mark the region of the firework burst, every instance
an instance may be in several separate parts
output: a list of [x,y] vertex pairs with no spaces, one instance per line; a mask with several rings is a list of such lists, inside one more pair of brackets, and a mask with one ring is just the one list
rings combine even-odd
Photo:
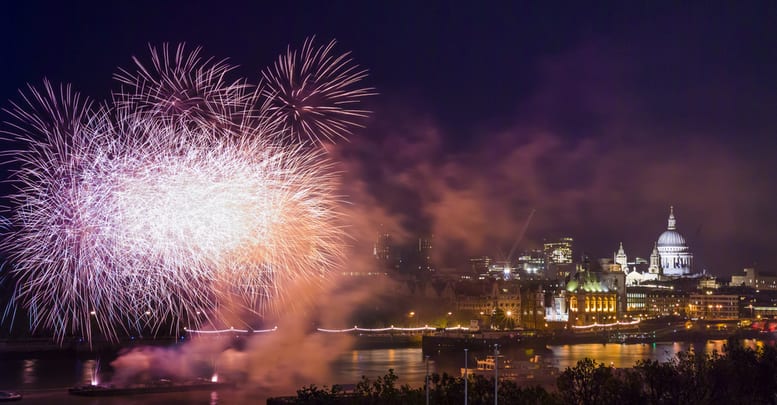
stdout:
[[[67,87],[44,83],[40,89],[30,87],[7,112],[11,118],[3,132],[8,140],[25,146],[5,153],[15,168],[12,179],[18,190],[11,197],[11,228],[0,245],[9,257],[16,286],[12,304],[27,309],[34,329],[51,330],[59,339],[69,333],[91,336],[94,329],[110,338],[139,329],[157,330],[162,324],[196,326],[202,321],[219,322],[225,307],[262,312],[284,297],[286,285],[297,280],[314,280],[329,272],[342,256],[342,229],[335,225],[338,217],[337,175],[322,149],[297,140],[314,137],[346,136],[349,122],[336,124],[336,117],[314,126],[314,117],[306,116],[304,126],[289,128],[273,108],[280,93],[249,85],[246,80],[226,80],[233,68],[222,61],[201,58],[198,50],[151,48],[151,63],[148,67],[136,59],[136,70],[122,70],[115,76],[123,87],[110,104],[96,106]],[[344,58],[330,57],[331,47],[311,53],[307,41],[299,62],[325,72],[341,72]],[[327,77],[330,86],[346,89],[364,76],[346,72]]]
[[263,72],[265,94],[271,102],[268,108],[272,118],[278,121],[287,134],[297,137],[331,141],[346,137],[354,127],[360,127],[360,120],[366,117],[370,112],[351,107],[358,106],[363,98],[374,94],[372,88],[362,88],[355,86],[366,77],[367,72],[353,63],[348,53],[340,55],[332,53],[336,42],[332,41],[325,46],[315,47],[313,38],[306,40],[299,52],[288,49],[286,53],[278,57],[277,61]]

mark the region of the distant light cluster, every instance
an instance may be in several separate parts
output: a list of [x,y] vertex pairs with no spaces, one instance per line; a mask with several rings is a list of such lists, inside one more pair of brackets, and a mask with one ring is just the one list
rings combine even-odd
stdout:
[[358,86],[366,74],[345,55],[332,54],[334,42],[317,49],[309,39],[299,54],[288,50],[255,86],[244,79],[227,80],[234,68],[223,61],[201,58],[199,49],[187,50],[185,46],[152,48],[150,65],[136,59],[133,69],[122,69],[114,76],[122,86],[109,103],[94,104],[66,86],[54,86],[45,80],[41,88],[30,87],[7,113],[11,118],[3,130],[5,140],[20,146],[5,153],[17,191],[11,197],[10,227],[0,246],[9,258],[16,287],[10,308],[26,308],[33,328],[51,330],[59,339],[70,333],[91,338],[94,328],[111,339],[126,331],[218,323],[227,312],[266,310],[273,300],[284,297],[286,285],[298,279],[312,280],[329,272],[342,256],[343,232],[338,225],[338,177],[319,142],[348,136],[368,112],[354,108],[372,90]]

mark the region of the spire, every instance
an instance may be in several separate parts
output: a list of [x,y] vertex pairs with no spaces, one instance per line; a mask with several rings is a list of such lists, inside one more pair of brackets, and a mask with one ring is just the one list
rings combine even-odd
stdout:
[[668,230],[675,230],[676,228],[676,222],[675,217],[673,211],[673,206],[670,206],[670,214],[668,220]]
[[628,261],[627,256],[624,250],[622,242],[620,242],[619,249],[614,258],[614,262],[619,265],[622,271],[627,272],[628,270]]
[[650,256],[650,263],[649,267],[648,272],[652,274],[660,274],[660,257],[659,253],[657,249],[657,241],[654,245],[653,251]]
[[616,253],[616,257],[621,256],[626,256],[626,252],[627,251],[623,250],[623,243],[622,241],[619,248],[618,246],[618,253]]

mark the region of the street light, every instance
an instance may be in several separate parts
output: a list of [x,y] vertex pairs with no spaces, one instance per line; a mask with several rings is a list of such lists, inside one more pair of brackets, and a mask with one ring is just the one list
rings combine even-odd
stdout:
[[465,356],[464,387],[464,405],[467,405],[468,401],[468,348],[464,349]]
[[429,405],[430,401],[429,394],[429,360],[430,356],[426,354],[425,359],[426,357],[426,375],[425,379],[426,397],[426,405]]
[[498,405],[498,352],[499,354],[498,348],[499,344],[495,344],[494,347],[494,373],[495,379],[494,394],[495,396],[494,401],[494,405]]

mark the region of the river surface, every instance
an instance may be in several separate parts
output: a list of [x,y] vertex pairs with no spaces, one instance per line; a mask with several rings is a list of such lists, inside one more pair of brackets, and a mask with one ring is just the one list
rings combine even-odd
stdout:
[[[203,392],[158,394],[116,398],[86,398],[70,396],[66,393],[67,387],[90,383],[96,371],[99,378],[108,379],[109,366],[100,367],[101,359],[66,356],[31,355],[12,358],[0,358],[0,390],[15,390],[24,393],[24,403],[39,404],[72,404],[111,405],[144,404],[205,404],[264,403],[268,395],[276,395],[260,389],[223,390],[218,392]],[[431,355],[428,362],[420,348],[387,349],[350,350],[342,354],[333,362],[329,374],[321,377],[320,381],[309,381],[318,385],[345,384],[356,384],[363,375],[373,380],[386,374],[392,368],[400,378],[400,383],[415,386],[422,385],[427,371],[457,375],[464,362],[464,352]],[[709,352],[722,350],[724,341],[709,341],[705,343],[609,344],[581,344],[549,346],[550,351],[544,357],[562,370],[567,367],[574,366],[578,360],[588,357],[602,363],[621,368],[632,367],[638,360],[649,359],[664,362],[673,358],[677,352],[691,350]],[[476,354],[468,353],[469,366],[474,367]],[[756,345],[755,341],[745,341],[750,346]],[[285,394],[295,394],[293,390]]]

